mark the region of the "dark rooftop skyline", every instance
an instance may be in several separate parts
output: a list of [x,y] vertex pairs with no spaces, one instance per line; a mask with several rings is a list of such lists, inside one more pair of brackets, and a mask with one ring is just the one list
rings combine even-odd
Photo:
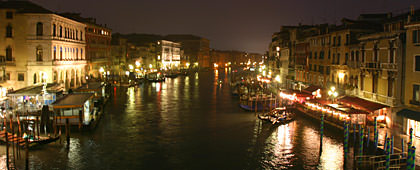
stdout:
[[205,1],[189,0],[180,0],[176,1],[166,0],[123,0],[119,1],[105,0],[100,1],[88,0],[31,0],[48,9],[59,13],[66,12],[79,12],[84,17],[91,17],[96,18],[98,24],[105,24],[116,33],[142,33],[166,35],[171,34],[192,34],[209,39],[211,48],[223,50],[236,50],[262,53],[267,51],[272,33],[279,31],[282,25],[314,24],[328,23],[333,24],[339,24],[342,18],[356,19],[359,14],[366,13],[385,13],[392,12],[397,14],[408,11],[411,4],[416,8],[420,8],[420,1],[408,0],[372,0],[368,1],[358,0],[347,1],[331,0],[323,0],[319,1],[307,0],[288,1],[268,0],[261,1],[243,0],[232,0],[228,1],[220,0]]

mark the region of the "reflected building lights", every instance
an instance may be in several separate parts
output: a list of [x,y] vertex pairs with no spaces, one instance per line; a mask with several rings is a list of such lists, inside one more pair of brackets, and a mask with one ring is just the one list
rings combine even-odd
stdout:
[[[161,83],[159,82],[160,83],[156,83],[156,92],[160,92],[161,88]],[[165,85],[166,85],[166,84],[165,83]]]

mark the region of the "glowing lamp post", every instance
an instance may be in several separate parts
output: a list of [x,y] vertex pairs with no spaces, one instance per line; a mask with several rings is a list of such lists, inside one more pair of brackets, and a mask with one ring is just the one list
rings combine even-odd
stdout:
[[101,76],[100,77],[102,80],[103,75],[105,72],[104,68],[102,67],[100,67],[99,71]]
[[328,96],[329,94],[330,98],[331,96],[334,103],[334,99],[338,96],[338,94],[335,87],[330,87],[332,88],[328,91]]

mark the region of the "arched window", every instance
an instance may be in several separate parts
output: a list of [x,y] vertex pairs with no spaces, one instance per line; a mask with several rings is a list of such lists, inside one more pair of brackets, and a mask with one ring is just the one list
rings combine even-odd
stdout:
[[54,71],[53,74],[53,80],[56,84],[57,80],[57,71]]
[[57,58],[56,46],[54,46],[53,49],[53,60],[56,60]]
[[53,24],[53,31],[52,29],[53,33],[53,37],[57,36],[56,35],[56,24]]
[[43,61],[43,50],[41,46],[38,46],[36,49],[36,61]]
[[6,61],[13,61],[12,49],[9,45],[6,49]]
[[11,25],[7,25],[6,28],[6,37],[7,37],[11,38],[12,36],[12,26]]
[[40,79],[41,77],[41,82],[44,83],[46,82],[46,77],[47,79],[46,74],[47,73],[41,73],[40,77],[41,75]]
[[78,60],[79,59],[78,48],[76,48],[76,60]]
[[59,29],[59,37],[62,37],[62,26],[60,26]]
[[64,59],[63,58],[63,51],[61,46],[60,48],[60,60]]
[[37,75],[38,74],[34,73],[33,80],[33,84],[36,84],[37,82]]
[[38,36],[42,36],[43,34],[43,24],[40,22],[38,22],[36,26],[36,35]]

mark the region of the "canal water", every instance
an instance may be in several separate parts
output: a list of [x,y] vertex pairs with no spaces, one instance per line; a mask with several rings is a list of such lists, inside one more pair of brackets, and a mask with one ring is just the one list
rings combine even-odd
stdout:
[[[31,169],[329,169],[334,170],[343,169],[343,145],[342,133],[326,126],[324,140],[323,151],[320,157],[319,144],[319,123],[301,115],[294,121],[286,125],[274,126],[263,123],[257,119],[255,113],[242,110],[239,106],[239,98],[231,96],[229,84],[229,70],[200,72],[192,75],[168,79],[162,83],[148,83],[133,87],[113,87],[110,100],[106,106],[106,111],[97,128],[90,132],[72,132],[70,149],[66,149],[64,143],[59,142],[40,147],[30,151],[30,163]],[[22,170],[24,165],[21,160],[19,166]],[[223,83],[217,83],[220,79]]]

